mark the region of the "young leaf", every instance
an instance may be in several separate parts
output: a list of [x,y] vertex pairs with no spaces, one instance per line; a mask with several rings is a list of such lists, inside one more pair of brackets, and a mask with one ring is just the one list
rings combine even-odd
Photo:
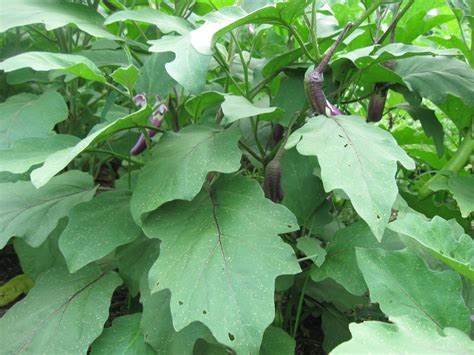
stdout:
[[7,72],[9,72],[25,68],[31,68],[36,71],[49,71],[56,70],[62,73],[69,73],[85,79],[100,82],[105,82],[106,80],[102,73],[93,62],[85,57],[79,55],[44,52],[25,52],[0,62],[0,70]]
[[110,75],[114,80],[116,82],[127,88],[128,92],[132,93],[136,83],[138,79],[139,71],[134,65],[130,65],[125,68],[121,67],[117,69]]
[[296,146],[299,153],[303,155],[314,155],[318,157],[318,161],[321,168],[321,177],[326,191],[341,189],[348,195],[356,211],[367,223],[378,240],[381,240],[391,214],[391,209],[398,193],[395,177],[398,160],[408,169],[414,169],[415,165],[413,161],[396,143],[395,139],[387,132],[379,128],[366,123],[359,117],[353,116],[334,116],[329,118],[322,116],[310,118],[306,124],[291,135],[286,145],[286,149]]
[[112,354],[133,355],[137,354],[144,355],[151,355],[155,354],[152,348],[147,344],[145,342],[144,336],[140,327],[141,313],[133,313],[135,314],[125,315],[114,319],[111,327],[105,329],[101,336],[92,344],[91,355],[107,355]]
[[466,334],[455,328],[446,328],[442,331],[431,326],[427,326],[407,317],[396,317],[393,324],[376,321],[366,321],[360,324],[354,323],[349,325],[352,336],[351,340],[340,345],[330,353],[335,355],[356,354],[398,354],[402,353],[407,354],[431,354],[435,355],[450,354],[469,354],[474,352],[474,346],[472,341]]
[[116,120],[90,134],[75,145],[75,146],[58,151],[48,156],[43,166],[34,170],[31,174],[31,180],[34,186],[38,188],[45,185],[51,178],[63,169],[78,155],[92,145],[105,140],[114,133],[121,130],[134,127],[148,123],[148,118],[151,113],[151,109],[147,106],[136,112]]
[[0,104],[0,149],[9,148],[15,141],[22,138],[37,137],[45,137],[52,135],[55,124],[66,119],[68,115],[68,109],[61,95],[54,91],[50,91],[40,95],[36,95],[24,93],[9,97],[6,101]]
[[0,23],[0,32],[3,32],[11,28],[33,24],[44,24],[47,31],[50,31],[71,24],[75,25],[83,31],[93,36],[101,38],[115,39],[117,38],[103,28],[104,19],[100,14],[89,7],[81,4],[72,3],[59,0],[22,0],[10,1],[1,1],[0,12],[0,17],[2,20]]
[[[144,230],[148,237],[161,239],[160,256],[149,273],[151,291],[156,292],[163,289],[171,289],[171,311],[175,328],[179,330],[194,321],[199,321],[207,325],[218,341],[240,352],[250,353],[258,351],[264,331],[274,318],[274,283],[278,275],[298,273],[300,269],[291,248],[278,238],[277,234],[289,232],[298,229],[295,217],[284,207],[264,198],[263,192],[255,181],[240,177],[231,178],[221,177],[212,185],[212,191],[203,190],[192,202],[176,201],[165,205],[145,219]],[[258,293],[254,290],[258,284]]]
[[141,235],[141,230],[135,223],[130,213],[130,200],[131,194],[126,191],[117,190],[103,193],[91,200],[74,207],[70,212],[68,225],[60,237],[59,242],[59,247],[66,260],[68,267],[71,272],[75,272],[89,263],[105,256],[111,252],[117,247],[131,242]]
[[474,176],[471,175],[467,176],[463,176],[453,174],[446,176],[446,178],[437,185],[439,186],[433,186],[429,187],[434,191],[447,190],[452,193],[453,197],[456,201],[461,212],[462,217],[467,218],[474,210]]
[[234,129],[222,130],[209,127],[197,126],[187,126],[177,133],[167,133],[161,138],[159,143],[151,150],[152,157],[141,171],[131,201],[132,214],[137,222],[141,219],[143,214],[153,211],[165,203],[176,199],[191,200],[200,191],[207,174],[212,171],[226,173],[230,173],[239,169],[241,153],[237,145],[240,136],[238,130]]
[[222,124],[226,125],[236,121],[240,119],[259,115],[263,116],[262,119],[265,119],[265,115],[273,113],[282,114],[281,109],[274,107],[259,107],[255,105],[244,97],[235,95],[224,95],[224,101],[221,105],[224,116]]
[[165,64],[172,60],[173,55],[170,53],[154,53],[148,57],[148,58],[140,69],[136,86],[136,93],[144,93],[150,96],[153,95],[159,95],[162,97],[166,97],[171,91],[176,84],[176,82],[170,77],[165,68]]
[[13,142],[10,148],[0,150],[0,171],[6,171],[18,174],[27,172],[31,166],[44,162],[48,156],[55,152],[75,145],[80,140],[77,137],[68,135],[52,135],[44,138],[34,137],[21,139]]
[[378,243],[370,229],[364,222],[360,221],[338,231],[328,243],[325,249],[327,254],[323,263],[318,267],[311,268],[311,278],[315,281],[321,281],[330,278],[338,283],[351,293],[355,295],[362,295],[367,291],[367,287],[356,261],[356,247],[373,248],[378,248],[382,247],[389,248],[395,248],[399,247],[396,242],[395,236],[389,231],[385,233],[382,245]]
[[297,239],[297,248],[304,253],[307,257],[311,259],[316,266],[320,267],[324,262],[327,253],[325,249],[321,247],[321,242],[316,239],[305,236]]
[[471,237],[464,233],[464,229],[454,221],[447,221],[437,215],[430,221],[418,214],[412,213],[408,213],[389,224],[389,228],[395,232],[410,238],[429,250],[433,255],[461,274],[474,282],[474,242]]
[[22,238],[29,244],[34,247],[40,246],[56,226],[61,218],[67,216],[72,207],[82,202],[90,200],[95,194],[91,176],[76,170],[72,170],[52,179],[50,183],[42,188],[37,189],[28,181],[20,181],[12,183],[4,183],[0,184],[0,228],[0,248],[3,248],[11,237],[16,236]]
[[391,252],[380,249],[370,249],[356,248],[357,262],[361,270],[370,292],[371,301],[379,303],[381,310],[390,317],[409,317],[417,322],[421,328],[424,324],[437,327],[440,332],[447,327],[455,327],[467,333],[470,329],[469,312],[462,297],[462,285],[460,277],[452,271],[431,271],[423,260],[415,254],[407,250]]
[[0,320],[0,339],[2,346],[2,352],[16,354],[24,352],[38,354],[86,354],[89,346],[101,333],[109,312],[110,299],[114,290],[121,282],[119,277],[113,272],[101,273],[98,267],[91,266],[84,269],[75,274],[69,274],[65,268],[50,269],[39,277],[34,288],[29,292],[25,299],[13,306]]

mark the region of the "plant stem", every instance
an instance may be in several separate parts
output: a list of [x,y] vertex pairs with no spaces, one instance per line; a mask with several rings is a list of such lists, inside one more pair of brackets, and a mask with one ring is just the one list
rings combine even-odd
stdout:
[[238,143],[241,148],[245,150],[257,160],[262,163],[263,163],[263,158],[259,156],[256,152],[254,152],[252,148],[251,148],[245,143],[241,140]]
[[443,173],[447,171],[453,172],[457,172],[463,168],[469,160],[471,155],[474,150],[474,139],[472,135],[472,130],[471,128],[459,146],[458,150],[442,169],[440,170],[420,188],[419,193],[419,198],[424,199],[430,196],[433,192],[430,187],[443,179]]
[[414,3],[414,0],[409,0],[409,1],[402,10],[398,12],[396,16],[391,23],[388,28],[383,34],[380,38],[375,41],[375,44],[381,44],[386,39],[389,34],[393,32],[399,21],[406,13],[409,9]]
[[142,166],[144,165],[144,163],[138,160],[133,158],[126,155],[125,155],[111,151],[102,149],[89,149],[85,152],[92,153],[107,154],[117,158],[123,160],[129,161],[135,164]]
[[300,297],[298,303],[296,317],[292,335],[294,339],[295,337],[298,329],[301,316],[304,299],[305,294],[307,285],[308,282],[310,277],[310,273],[308,272],[307,272],[301,291]]
[[336,49],[343,40],[348,32],[353,27],[353,23],[348,23],[339,35],[335,42],[333,44],[326,52],[323,58],[315,70],[319,72],[319,73],[323,73],[325,68],[329,62],[333,55]]
[[311,62],[315,63],[317,62],[316,58],[314,58],[307,48],[304,42],[297,31],[296,30],[291,24],[285,23],[286,28],[287,28],[294,37],[300,46],[304,53],[308,58]]
[[316,59],[319,61],[321,57],[321,55],[317,39],[317,5],[317,0],[313,0],[312,4],[311,13],[311,23],[310,25],[311,33],[313,40],[313,47],[314,45]]

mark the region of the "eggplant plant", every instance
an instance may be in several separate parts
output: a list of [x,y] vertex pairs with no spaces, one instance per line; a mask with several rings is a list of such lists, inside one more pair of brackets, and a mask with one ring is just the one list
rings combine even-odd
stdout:
[[474,312],[474,178],[473,174],[474,62],[474,5],[468,1],[361,0],[357,1],[303,0],[0,0],[0,266],[0,354],[67,354],[474,354],[472,319]]

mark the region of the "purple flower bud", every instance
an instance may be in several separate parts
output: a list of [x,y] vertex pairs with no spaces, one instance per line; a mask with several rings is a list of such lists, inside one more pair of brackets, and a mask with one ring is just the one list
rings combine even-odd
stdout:
[[145,94],[141,93],[133,97],[133,100],[136,105],[142,108],[143,106],[144,108],[147,104],[147,100]]

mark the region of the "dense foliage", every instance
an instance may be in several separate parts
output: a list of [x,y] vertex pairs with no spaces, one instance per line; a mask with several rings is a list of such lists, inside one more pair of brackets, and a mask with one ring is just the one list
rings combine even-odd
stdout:
[[0,353],[5,354],[194,354],[352,354],[357,353],[474,354],[471,321],[474,306],[473,177],[474,59],[474,2],[469,0],[242,0],[0,0],[0,248],[14,248],[23,272],[0,286],[0,304],[9,308],[0,320]]

